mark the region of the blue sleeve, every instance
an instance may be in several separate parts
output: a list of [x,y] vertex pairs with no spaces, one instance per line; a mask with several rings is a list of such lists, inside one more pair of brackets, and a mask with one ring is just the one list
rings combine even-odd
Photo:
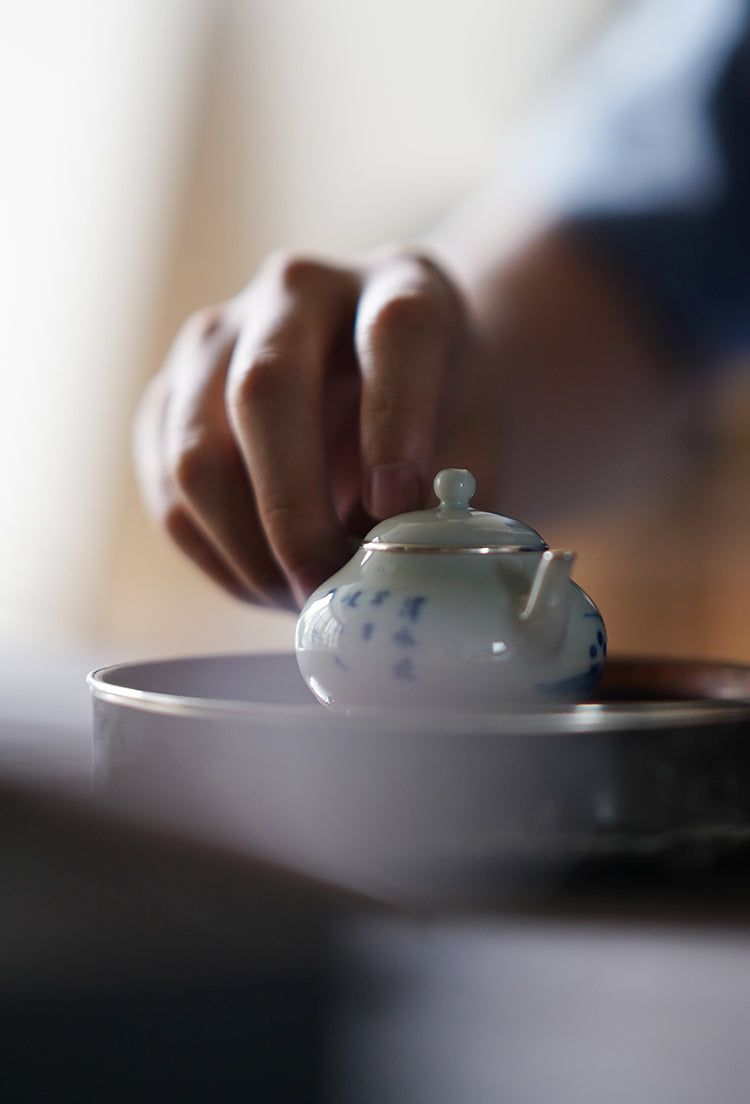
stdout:
[[726,360],[750,352],[750,0],[639,0],[583,63],[535,139],[556,147],[549,169],[556,209],[586,245],[608,263],[669,339],[698,361]]

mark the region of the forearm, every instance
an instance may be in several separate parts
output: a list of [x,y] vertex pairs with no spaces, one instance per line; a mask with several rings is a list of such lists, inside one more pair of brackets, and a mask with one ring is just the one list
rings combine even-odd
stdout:
[[486,391],[494,397],[492,416],[502,459],[496,506],[511,514],[528,517],[601,504],[619,493],[637,489],[681,449],[684,426],[697,410],[707,383],[682,363],[654,325],[612,271],[570,232],[539,213],[525,210],[518,219],[508,220],[509,205],[499,204],[505,215],[488,219],[484,197],[484,234],[478,232],[481,208],[468,206],[426,238],[428,243],[462,288],[478,330],[491,382]]
[[686,419],[700,411],[706,392],[725,364],[744,359],[750,346],[750,296],[748,165],[750,102],[746,77],[750,43],[750,3],[733,0],[646,0],[623,8],[622,14],[560,82],[511,142],[499,174],[426,236],[426,244],[462,288],[496,379],[497,426],[502,425],[506,506],[520,511],[591,502],[627,484],[637,487],[639,477],[678,452]]

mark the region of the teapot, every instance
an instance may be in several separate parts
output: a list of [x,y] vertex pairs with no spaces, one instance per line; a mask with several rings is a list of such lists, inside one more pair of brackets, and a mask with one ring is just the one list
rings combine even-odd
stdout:
[[583,701],[593,692],[603,672],[607,643],[603,618],[594,603],[570,577],[574,553],[550,548],[537,532],[519,521],[469,507],[476,485],[470,471],[448,468],[437,475],[433,484],[439,506],[396,516],[373,527],[351,560],[310,596],[299,616],[296,631],[296,655],[300,672],[318,700],[336,712],[365,708],[395,708],[491,712],[526,704]]

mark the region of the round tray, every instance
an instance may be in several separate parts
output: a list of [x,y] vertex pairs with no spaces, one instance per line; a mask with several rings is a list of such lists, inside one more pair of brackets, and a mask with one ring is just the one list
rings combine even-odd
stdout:
[[741,665],[642,659],[610,659],[597,699],[579,706],[488,714],[407,714],[384,710],[334,717],[315,702],[299,676],[293,655],[232,655],[125,664],[96,671],[88,678],[94,702],[94,784],[103,800],[155,820],[400,903],[487,897],[507,869],[568,873],[586,862],[617,861],[702,865],[729,851],[750,846],[750,668]]

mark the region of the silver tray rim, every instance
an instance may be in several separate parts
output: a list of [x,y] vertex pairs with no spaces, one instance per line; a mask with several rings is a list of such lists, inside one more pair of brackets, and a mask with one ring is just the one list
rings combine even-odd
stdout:
[[[305,723],[315,729],[355,728],[366,732],[375,730],[449,732],[507,735],[530,733],[577,734],[596,732],[640,731],[746,723],[750,733],[750,696],[732,696],[729,690],[720,695],[672,700],[609,700],[562,706],[554,704],[482,713],[478,712],[435,710],[361,709],[332,713],[311,699],[307,705],[169,693],[122,684],[124,674],[137,668],[202,662],[276,660],[289,664],[289,652],[170,657],[114,663],[92,670],[86,678],[93,701],[148,713],[206,720],[244,720],[248,725],[256,723],[284,725]],[[690,667],[698,664],[706,673],[738,672],[746,676],[750,685],[750,666],[732,662],[612,657],[608,665],[646,664]]]

